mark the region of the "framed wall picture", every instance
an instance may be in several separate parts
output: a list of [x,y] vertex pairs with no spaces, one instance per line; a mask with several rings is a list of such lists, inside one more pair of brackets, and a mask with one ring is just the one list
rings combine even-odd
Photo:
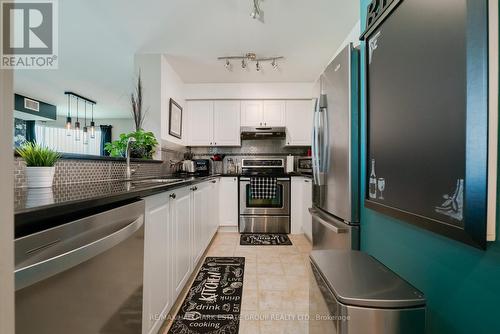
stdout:
[[170,135],[179,139],[182,139],[182,116],[183,110],[181,106],[171,98],[170,97],[169,110],[169,133]]
[[486,248],[488,145],[488,79],[487,0],[469,0],[458,2],[451,0],[398,0],[388,1],[386,8],[377,8],[382,2],[374,0],[368,14],[368,29],[362,36],[366,41],[366,97],[367,123],[366,190],[365,207],[474,246],[480,248]]

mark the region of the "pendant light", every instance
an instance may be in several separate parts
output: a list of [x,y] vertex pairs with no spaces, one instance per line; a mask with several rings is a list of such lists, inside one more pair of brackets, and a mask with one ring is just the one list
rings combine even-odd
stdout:
[[83,136],[83,143],[84,145],[88,145],[88,130],[86,120],[87,101],[84,101],[84,119]]
[[79,98],[76,98],[77,104],[76,103],[77,109],[76,116],[77,114],[77,120],[75,123],[75,141],[80,141],[81,137],[80,130],[79,113]]
[[70,95],[68,95],[68,108],[67,112],[66,127],[66,134],[67,136],[71,136],[72,132],[71,130],[72,122],[70,110]]
[[94,139],[95,137],[95,123],[93,117],[94,108],[94,104],[92,104],[92,113],[90,125],[90,138]]

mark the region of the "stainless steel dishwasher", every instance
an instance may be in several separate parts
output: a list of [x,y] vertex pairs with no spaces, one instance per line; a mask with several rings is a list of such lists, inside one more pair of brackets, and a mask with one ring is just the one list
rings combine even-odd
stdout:
[[144,242],[144,201],[140,200],[113,208],[40,232],[29,235],[15,240],[16,322],[16,334],[47,334],[69,333],[76,334],[104,333],[139,334],[142,328],[142,297]]

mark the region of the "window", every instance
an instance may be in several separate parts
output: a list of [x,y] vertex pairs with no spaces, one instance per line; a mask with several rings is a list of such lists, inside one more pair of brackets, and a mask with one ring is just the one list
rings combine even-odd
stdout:
[[89,138],[88,145],[83,145],[83,135],[80,141],[75,141],[74,132],[76,130],[70,130],[73,132],[71,136],[67,136],[67,131],[65,128],[48,126],[42,123],[37,122],[35,126],[36,143],[52,148],[52,149],[62,153],[84,154],[93,155],[101,155],[101,131],[96,127],[95,138]]

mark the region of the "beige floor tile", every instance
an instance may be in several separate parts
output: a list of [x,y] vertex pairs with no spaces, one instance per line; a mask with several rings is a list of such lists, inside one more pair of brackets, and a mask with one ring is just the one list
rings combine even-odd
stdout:
[[297,276],[306,277],[308,273],[306,269],[306,268],[305,264],[291,264],[287,265],[284,265],[283,268],[287,276]]
[[276,263],[268,264],[263,264],[257,263],[257,274],[260,275],[284,275],[285,273],[282,266],[280,262]]
[[259,334],[260,332],[260,325],[259,321],[254,321],[240,320],[239,334]]
[[288,291],[278,291],[262,290],[258,290],[259,311],[271,311],[278,312],[293,311],[294,305],[290,295]]
[[249,311],[257,311],[258,309],[258,290],[252,290],[244,289],[242,297],[242,310]]
[[304,256],[301,254],[280,254],[280,259],[282,264],[304,264],[305,260],[304,261]]
[[246,290],[256,290],[258,289],[257,282],[257,275],[248,273],[246,269],[244,275],[244,284],[243,289]]
[[283,276],[279,275],[259,275],[257,276],[258,282],[258,289],[261,290],[284,291],[288,291],[288,285],[286,280]]

